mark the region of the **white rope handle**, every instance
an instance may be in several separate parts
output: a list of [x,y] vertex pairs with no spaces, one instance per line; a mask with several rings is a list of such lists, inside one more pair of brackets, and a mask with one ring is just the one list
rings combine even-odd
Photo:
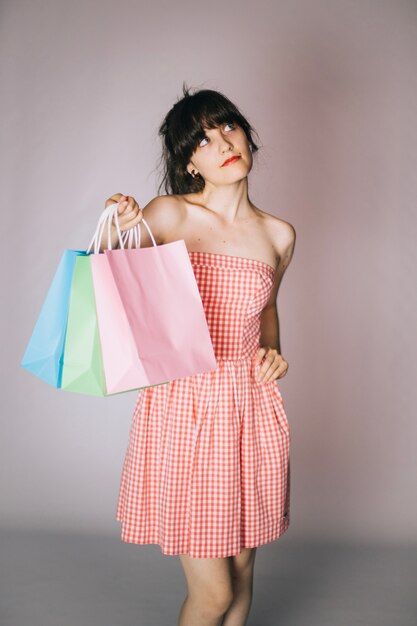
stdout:
[[[111,225],[114,218],[118,238],[119,248],[124,249],[124,245],[127,239],[128,245],[128,249],[132,247],[133,237],[135,241],[136,248],[140,248],[141,231],[140,230],[140,223],[129,229],[122,232],[120,228],[118,216],[118,203],[113,203],[104,209],[100,215],[96,229],[86,253],[89,254],[92,247],[94,244],[94,254],[99,254],[101,242],[106,223],[108,230],[108,249],[111,250]],[[155,239],[145,219],[142,217],[141,223],[143,222],[148,231],[152,241],[153,246],[157,246]]]
[[[121,236],[122,241],[128,237],[129,237],[129,242],[130,244],[134,234],[136,243],[136,248],[140,247],[140,239],[141,235],[140,228],[140,222],[138,224],[124,232],[124,236]],[[145,226],[149,234],[152,241],[153,246],[157,247],[157,243],[145,219],[144,220],[143,216],[141,221]],[[116,208],[115,214],[114,212],[117,231],[119,234],[120,228],[118,220],[118,213]]]
[[[103,210],[99,218],[97,226],[89,247],[86,252],[88,254],[93,244],[94,244],[94,253],[97,254],[99,253],[101,241],[106,223],[108,223],[108,245],[111,250],[111,220],[112,222],[115,207],[118,204],[111,204]],[[119,243],[121,239],[121,234],[118,230]],[[116,228],[119,226],[116,224]]]

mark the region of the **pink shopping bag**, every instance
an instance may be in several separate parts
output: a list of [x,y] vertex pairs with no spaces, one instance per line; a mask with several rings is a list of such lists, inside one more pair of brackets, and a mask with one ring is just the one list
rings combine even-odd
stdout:
[[[108,394],[166,383],[172,380],[216,369],[217,363],[198,287],[185,243],[183,239],[169,244],[157,245],[146,221],[142,220],[151,237],[153,244],[150,248],[140,248],[140,226],[121,234],[117,217],[117,203],[104,210],[93,240],[96,253],[91,256],[91,263],[104,370]],[[111,238],[108,237],[110,248],[98,254],[103,229],[107,225],[110,233],[110,224],[114,217],[119,237],[119,249],[111,250]],[[134,235],[136,239],[136,248],[125,248],[124,243],[128,239],[130,244]]]

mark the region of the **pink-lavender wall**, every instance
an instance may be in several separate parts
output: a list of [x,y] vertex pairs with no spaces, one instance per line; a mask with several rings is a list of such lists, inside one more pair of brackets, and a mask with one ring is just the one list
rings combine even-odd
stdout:
[[417,175],[417,3],[403,0],[344,1],[302,0],[243,2],[156,2],[38,1],[3,0],[0,10],[2,236],[2,400],[0,444],[1,525],[89,530],[118,533],[115,511],[120,475],[136,393],[102,399],[56,391],[18,366],[55,269],[65,248],[86,249],[105,199],[116,192],[134,195],[143,206],[157,193],[158,124],[180,94],[183,80],[193,87],[219,89],[237,103],[256,128],[264,145],[249,179],[251,199],[263,209],[291,222],[298,233],[295,254],[278,296],[282,351],[291,367],[280,385],[292,431],[291,472],[291,527],[287,536],[417,542],[417,370],[416,361]]

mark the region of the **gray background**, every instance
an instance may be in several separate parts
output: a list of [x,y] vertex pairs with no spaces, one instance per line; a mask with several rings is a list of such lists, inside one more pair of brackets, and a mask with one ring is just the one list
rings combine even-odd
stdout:
[[[141,2],[45,1],[2,1],[0,26],[3,241],[2,251],[2,414],[0,439],[1,529],[21,547],[24,536],[33,550],[43,544],[29,541],[25,532],[85,533],[92,543],[103,536],[141,571],[159,555],[159,567],[166,562],[156,547],[118,545],[119,524],[115,519],[118,488],[136,393],[102,399],[57,391],[18,366],[64,248],[87,249],[106,198],[117,192],[133,195],[143,207],[157,192],[158,124],[180,94],[183,79],[194,88],[216,88],[235,101],[256,128],[263,144],[249,178],[249,195],[257,206],[292,223],[297,231],[296,251],[278,294],[282,353],[291,365],[280,386],[292,432],[291,465],[291,522],[287,535],[274,544],[260,548],[260,572],[273,562],[283,576],[281,553],[292,563],[290,546],[323,544],[398,547],[407,557],[417,544],[416,381],[416,227],[417,159],[416,104],[417,4],[406,0],[239,2]],[[366,613],[365,604],[348,623],[345,613],[326,613],[316,623],[396,624],[408,624],[409,614]],[[401,568],[385,585],[391,592],[405,588],[409,570]],[[307,624],[300,614],[288,610],[287,624]],[[6,583],[15,590],[7,574],[18,552],[9,548]],[[346,573],[346,558],[337,556],[333,571]],[[53,623],[93,624],[84,617],[61,622],[55,615]],[[344,581],[340,593],[344,603],[351,598]],[[315,578],[317,561],[313,555],[308,573]],[[110,623],[132,623],[114,615]],[[311,606],[308,623],[315,623]]]

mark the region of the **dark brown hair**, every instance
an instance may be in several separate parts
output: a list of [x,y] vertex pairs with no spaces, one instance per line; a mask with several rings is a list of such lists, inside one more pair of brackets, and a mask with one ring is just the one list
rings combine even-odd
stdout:
[[162,138],[162,149],[161,160],[163,168],[162,179],[158,188],[158,194],[163,188],[166,194],[178,194],[198,192],[204,188],[205,183],[203,178],[199,173],[194,179],[185,168],[198,145],[205,136],[205,128],[215,128],[225,123],[237,123],[244,131],[247,137],[250,148],[253,154],[259,150],[259,146],[254,142],[252,135],[257,133],[235,105],[224,95],[218,91],[207,89],[199,90],[191,94],[190,89],[183,82],[183,97],[176,102],[165,117],[158,131],[158,135]]

